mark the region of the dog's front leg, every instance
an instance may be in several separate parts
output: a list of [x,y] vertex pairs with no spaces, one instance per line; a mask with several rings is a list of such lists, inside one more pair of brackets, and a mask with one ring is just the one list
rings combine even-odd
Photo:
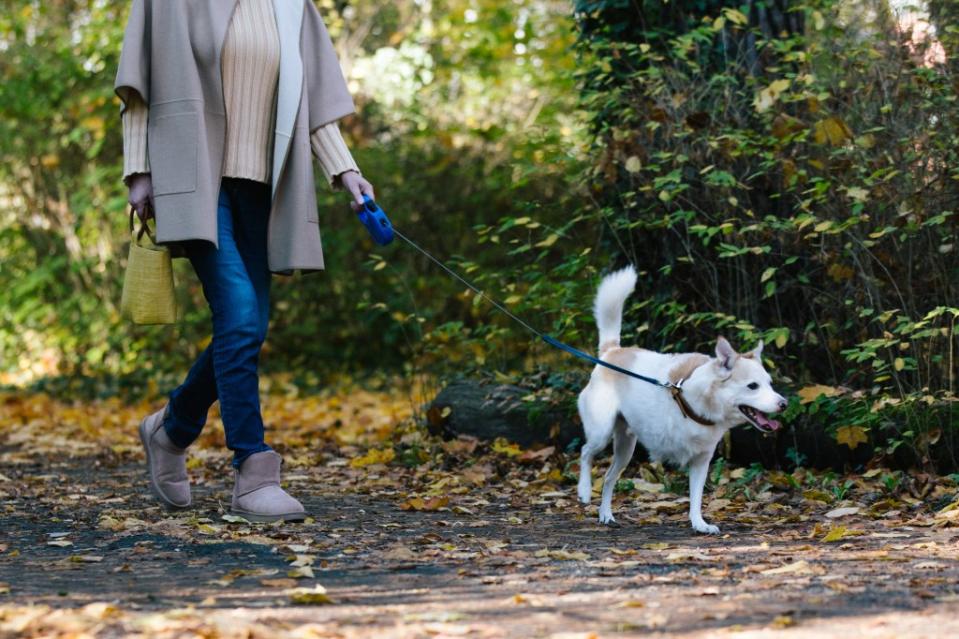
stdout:
[[700,533],[713,534],[719,534],[719,527],[706,523],[702,516],[702,497],[708,471],[711,454],[702,454],[691,461],[689,467],[689,477],[690,499],[689,517],[693,528]]

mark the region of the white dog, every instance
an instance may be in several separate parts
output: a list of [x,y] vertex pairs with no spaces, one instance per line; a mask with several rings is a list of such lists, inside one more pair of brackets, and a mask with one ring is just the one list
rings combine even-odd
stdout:
[[692,526],[697,532],[715,534],[720,530],[703,519],[701,509],[703,491],[711,458],[718,443],[726,432],[737,425],[748,423],[765,432],[776,430],[781,425],[764,414],[784,410],[786,400],[771,387],[771,379],[761,362],[762,342],[751,352],[739,355],[723,337],[718,338],[714,358],[699,353],[667,354],[620,346],[621,321],[624,302],[635,286],[636,272],[631,266],[603,278],[598,291],[594,309],[599,331],[599,358],[627,370],[677,386],[671,389],[649,383],[598,365],[592,370],[591,379],[578,397],[578,407],[586,438],[581,454],[578,496],[584,504],[589,503],[592,489],[591,468],[594,456],[606,448],[612,438],[614,446],[613,460],[604,478],[599,516],[601,523],[614,523],[611,505],[613,490],[619,476],[632,457],[637,440],[645,446],[653,461],[665,461],[689,467],[690,517]]

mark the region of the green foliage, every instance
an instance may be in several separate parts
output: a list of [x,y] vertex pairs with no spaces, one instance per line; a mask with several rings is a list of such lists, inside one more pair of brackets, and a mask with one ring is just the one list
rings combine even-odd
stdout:
[[[104,391],[161,392],[179,382],[191,361],[208,342],[211,317],[188,261],[175,260],[181,318],[175,327],[133,327],[120,318],[117,309],[128,240],[119,105],[111,90],[130,2],[115,0],[66,0],[54,2],[27,1],[0,14],[0,207],[0,383],[52,383],[47,378],[104,375],[114,379]],[[556,3],[521,0],[507,7],[493,1],[387,2],[346,3],[318,0],[358,105],[358,116],[342,121],[342,128],[360,166],[398,227],[440,256],[475,254],[474,226],[502,216],[516,216],[527,209],[523,201],[555,202],[544,217],[560,220],[566,215],[561,194],[576,140],[569,7]],[[271,331],[261,361],[264,369],[293,371],[296,384],[312,388],[343,369],[372,367],[413,369],[425,332],[438,336],[424,348],[439,351],[445,338],[455,346],[436,357],[469,358],[470,345],[459,355],[459,334],[485,333],[485,310],[460,297],[449,280],[406,246],[374,247],[348,209],[345,196],[319,182],[320,214],[328,272],[273,280]],[[71,381],[56,386],[64,390],[81,388]]]
[[810,403],[793,402],[789,416],[816,426],[826,425],[814,415],[825,410],[831,431],[846,426],[895,432],[893,440],[955,427],[957,256],[955,202],[959,199],[957,93],[949,74],[927,56],[935,43],[910,41],[887,16],[867,15],[865,5],[824,0],[771,4],[766,13],[749,12],[732,3],[645,3],[642,25],[622,1],[577,2],[584,102],[590,110],[594,163],[590,176],[606,224],[602,247],[641,269],[635,305],[627,311],[626,340],[665,350],[708,349],[718,332],[747,347],[761,337],[774,347],[765,358],[783,385],[824,384],[858,388]]
[[[710,350],[718,333],[745,348],[764,338],[767,363],[781,387],[800,393],[821,384],[825,394],[791,397],[786,419],[793,426],[830,432],[839,447],[932,464],[956,444],[957,201],[959,197],[959,120],[956,115],[954,2],[929,4],[942,42],[910,42],[881,4],[823,0],[742,6],[728,1],[578,0],[571,4],[540,0],[346,3],[318,0],[361,112],[342,123],[350,146],[398,228],[540,329],[587,350],[596,337],[589,303],[604,269],[632,261],[642,274],[624,319],[624,341],[663,351]],[[209,312],[187,261],[176,261],[182,319],[174,329],[131,327],[116,311],[128,239],[118,103],[111,88],[129,3],[116,0],[31,0],[0,14],[0,383],[24,383],[64,374],[61,389],[87,388],[84,376],[106,374],[114,380],[105,390],[157,393],[174,385],[209,338]],[[482,372],[507,383],[521,374],[542,384],[537,400],[570,410],[588,367],[544,345],[402,243],[376,248],[350,214],[344,198],[318,183],[327,273],[273,279],[273,319],[261,362],[265,370],[292,370],[294,384],[314,388],[342,368],[395,368],[426,376],[426,386],[454,375]],[[793,444],[787,458],[798,467],[819,462]]]

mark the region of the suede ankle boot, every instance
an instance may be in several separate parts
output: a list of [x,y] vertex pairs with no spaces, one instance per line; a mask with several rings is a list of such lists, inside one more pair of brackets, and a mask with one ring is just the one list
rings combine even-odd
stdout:
[[235,469],[235,483],[232,502],[231,513],[255,522],[292,521],[303,521],[306,516],[303,506],[280,487],[280,469],[282,462],[281,456],[273,450],[251,454],[242,463],[239,469]]
[[152,491],[167,507],[180,509],[189,507],[191,503],[190,487],[186,467],[186,449],[177,447],[169,438],[163,426],[164,417],[169,409],[169,403],[164,408],[144,418],[139,427],[139,434],[147,459],[149,484]]

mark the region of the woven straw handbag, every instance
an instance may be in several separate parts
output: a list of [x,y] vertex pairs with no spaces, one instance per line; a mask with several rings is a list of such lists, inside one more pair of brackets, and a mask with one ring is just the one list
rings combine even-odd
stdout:
[[[171,253],[168,247],[157,245],[155,237],[148,228],[147,221],[141,220],[141,226],[138,233],[134,233],[134,221],[135,211],[131,206],[130,215],[131,241],[123,285],[120,305],[121,315],[136,324],[148,325],[155,324],[171,324],[176,322],[176,305]],[[146,244],[140,244],[145,232],[147,237]]]

